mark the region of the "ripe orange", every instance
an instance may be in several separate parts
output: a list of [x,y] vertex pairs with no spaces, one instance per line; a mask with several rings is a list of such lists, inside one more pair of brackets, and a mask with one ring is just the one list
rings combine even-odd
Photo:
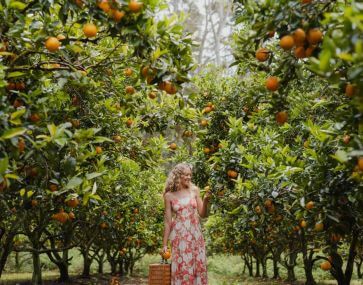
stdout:
[[98,146],[95,148],[97,154],[101,154],[103,152],[102,147]]
[[84,0],[75,0],[76,5],[80,8],[82,8],[84,4],[83,1]]
[[124,11],[114,10],[112,14],[113,19],[117,22],[120,22],[123,17],[125,16],[125,12]]
[[341,240],[341,236],[339,234],[333,233],[331,236],[331,240],[333,243],[337,243]]
[[288,115],[286,111],[281,111],[277,113],[275,118],[278,124],[282,125],[287,122],[288,119]]
[[108,228],[108,224],[104,222],[103,221],[100,225],[101,230],[102,229],[104,229]]
[[142,76],[146,78],[149,74],[149,67],[148,66],[144,66],[143,68],[142,66],[141,72]]
[[311,0],[301,0],[301,3],[304,4],[309,4],[313,1]]
[[281,48],[285,49],[283,50],[289,50],[293,48],[291,47],[293,47],[295,43],[294,44],[294,39],[291,35],[287,35],[283,37],[280,40],[280,44]]
[[24,139],[20,138],[19,137],[18,144],[18,149],[20,153],[24,152],[25,148],[25,143]]
[[139,213],[139,209],[137,208],[136,207],[133,211],[134,214],[138,214]]
[[68,216],[70,220],[74,220],[75,219],[75,215],[72,211],[70,212],[69,212]]
[[325,271],[327,271],[331,269],[331,267],[332,267],[330,262],[329,261],[325,261],[320,264],[320,268]]
[[305,208],[308,210],[312,210],[310,209],[314,208],[314,202],[312,201],[310,201],[306,203]]
[[307,226],[307,222],[305,220],[301,220],[299,224],[299,225],[301,228],[305,228]]
[[203,110],[203,113],[210,113],[212,110],[212,108],[207,106],[207,108],[206,106]]
[[170,149],[172,150],[176,150],[177,148],[177,147],[176,143],[171,143],[169,146]]
[[67,201],[66,202],[67,206],[72,207],[70,208],[74,208],[78,206],[79,204],[79,200],[76,198],[72,198]]
[[269,57],[269,50],[265,48],[261,48],[257,50],[255,55],[257,60],[261,62],[262,62],[266,61]]
[[139,13],[143,6],[143,3],[141,3],[135,0],[131,0],[128,5],[130,11],[134,13]]
[[126,68],[124,71],[124,75],[127,76],[132,76],[133,72],[134,71],[130,68]]
[[133,120],[129,118],[126,122],[127,126],[130,127],[132,126],[133,122]]
[[353,97],[355,95],[356,91],[356,86],[352,84],[348,83],[346,86],[345,90],[345,94],[349,97]]
[[227,174],[229,178],[233,178],[234,179],[238,177],[238,172],[237,172],[234,170],[229,170],[228,169]]
[[117,142],[121,142],[122,139],[121,136],[117,135],[114,135],[113,138],[114,141]]
[[54,52],[56,51],[59,50],[61,44],[59,40],[55,37],[49,37],[45,42],[45,47],[49,50],[47,51]]
[[52,191],[50,192],[54,192],[58,190],[58,186],[55,184],[50,184],[49,187],[49,189]]
[[132,86],[126,86],[125,91],[126,93],[131,95],[135,93],[135,88]]
[[358,161],[357,165],[359,170],[362,171],[363,171],[363,157],[359,157],[358,160]]
[[210,148],[206,147],[203,149],[204,154],[209,154],[211,152]]
[[324,230],[324,224],[322,223],[316,223],[314,229],[315,231],[320,232]]
[[351,137],[348,135],[344,135],[343,140],[344,144],[349,144]]
[[308,41],[311,45],[315,45],[322,41],[323,35],[323,33],[317,28],[313,28],[308,31],[307,39]]
[[306,52],[303,46],[298,46],[300,47],[296,47],[294,50],[294,53],[295,57],[301,59],[301,58],[305,58],[306,56]]
[[306,34],[304,30],[300,28],[298,28],[298,29],[294,31],[293,36],[294,42],[296,46],[300,46],[304,45],[305,40],[306,38]]
[[32,122],[36,123],[40,121],[40,116],[36,113],[34,113],[30,115],[30,121],[32,121]]
[[88,23],[83,26],[83,31],[84,35],[88,38],[95,37],[97,34],[97,26],[95,24],[91,23]]
[[265,83],[266,88],[269,90],[273,92],[277,90],[278,90],[279,86],[279,79],[277,77],[273,76],[269,77],[268,77]]
[[23,106],[24,105],[23,101],[19,99],[15,99],[13,103],[14,108],[18,108]]
[[307,58],[308,57],[312,56],[312,54],[314,51],[316,47],[314,46],[310,46],[305,50],[305,54]]
[[111,8],[109,2],[108,4],[108,0],[102,0],[98,3],[98,7],[106,13],[108,13],[109,12]]
[[163,89],[165,92],[172,95],[176,93],[177,92],[177,88],[176,87],[172,82],[168,81],[166,81],[164,86]]
[[272,206],[273,204],[272,200],[268,199],[267,200],[266,199],[264,203],[265,207],[267,207],[268,208]]
[[169,252],[168,250],[162,253],[163,260],[164,259],[169,259],[171,256],[170,250]]
[[31,203],[32,207],[36,207],[38,205],[38,201],[33,199],[32,201],[31,199]]
[[153,92],[149,92],[148,97],[151,99],[155,99],[157,97],[157,93],[152,91]]
[[204,119],[203,118],[200,122],[200,124],[202,127],[206,127],[208,125],[208,121]]
[[257,206],[255,207],[255,211],[257,214],[261,214],[262,212],[261,208],[259,207],[261,206]]
[[16,89],[20,91],[25,90],[26,87],[24,82],[17,82],[15,85]]

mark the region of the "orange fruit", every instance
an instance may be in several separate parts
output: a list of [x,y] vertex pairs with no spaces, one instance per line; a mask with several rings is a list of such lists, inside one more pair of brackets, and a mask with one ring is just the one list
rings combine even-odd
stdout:
[[308,31],[307,39],[308,41],[311,45],[315,45],[321,42],[323,37],[323,33],[317,28],[313,28]]
[[114,141],[117,142],[121,142],[122,140],[121,136],[117,135],[114,135],[113,138]]
[[141,3],[135,0],[131,0],[128,5],[129,10],[134,13],[139,13],[143,6],[143,3]]
[[69,212],[68,216],[70,220],[74,220],[75,219],[75,215],[72,211],[70,212]]
[[138,214],[139,213],[139,209],[137,208],[136,207],[133,211],[134,214]]
[[166,251],[162,253],[163,260],[164,259],[168,259],[172,256],[171,255],[170,251]]
[[146,78],[149,74],[149,66],[144,66],[141,70],[141,72],[142,76]]
[[76,5],[80,8],[82,8],[84,4],[83,1],[84,0],[75,0]]
[[282,125],[287,122],[288,119],[288,115],[286,111],[281,111],[277,113],[275,118],[278,124]]
[[132,76],[133,72],[134,71],[130,68],[126,68],[124,71],[124,75],[127,76]]
[[345,88],[345,94],[349,97],[353,97],[355,95],[356,91],[356,86],[352,84],[348,83]]
[[88,38],[95,37],[97,34],[97,26],[95,24],[91,23],[88,23],[83,26],[83,31],[84,35]]
[[311,0],[301,0],[301,3],[304,4],[309,4],[313,1]]
[[267,36],[270,38],[274,37],[275,33],[275,31],[273,30],[269,31],[268,30]]
[[55,184],[50,184],[49,187],[50,191],[53,192],[54,192],[58,190],[58,186]]
[[320,264],[320,268],[325,271],[327,271],[331,269],[331,267],[332,267],[330,262],[329,261],[325,261]]
[[212,111],[212,107],[207,107],[209,106],[205,107],[203,110],[203,113],[210,113]]
[[208,121],[204,119],[203,118],[200,122],[200,124],[202,127],[206,127],[208,125]]
[[238,177],[238,172],[237,172],[234,170],[229,170],[228,169],[227,174],[229,178],[233,178],[234,179]]
[[358,161],[357,165],[359,170],[362,171],[363,171],[363,157],[359,157],[358,160]]
[[172,150],[176,150],[177,148],[177,147],[176,143],[171,143],[169,146],[170,149]]
[[23,101],[19,99],[15,99],[13,103],[14,108],[18,108],[23,106],[24,105]]
[[32,207],[36,207],[38,205],[38,201],[33,199],[32,201],[31,199],[31,203]]
[[49,37],[45,42],[45,47],[49,50],[47,51],[54,52],[58,50],[59,50],[59,49],[61,45],[60,41],[55,37]]
[[266,199],[264,203],[265,207],[267,207],[268,208],[272,206],[273,204],[272,200],[268,199],[267,200]]
[[132,126],[133,122],[133,120],[129,118],[126,122],[127,126],[130,127]]
[[103,152],[102,147],[98,146],[95,148],[97,154],[101,154]]
[[285,49],[283,50],[289,50],[293,48],[291,47],[293,47],[295,43],[294,44],[294,39],[291,35],[287,35],[283,37],[280,40],[280,44],[281,48]]
[[111,8],[109,2],[108,4],[108,0],[102,0],[98,3],[98,7],[106,13],[108,13],[109,12]]
[[312,201],[310,201],[306,203],[305,208],[308,210],[312,210],[310,209],[314,208],[314,202]]
[[203,150],[203,152],[206,154],[208,154],[212,151],[207,147],[206,146]]
[[277,90],[278,90],[279,86],[279,79],[277,77],[273,76],[269,77],[268,77],[265,83],[266,88],[269,90],[273,92]]
[[344,135],[343,140],[344,144],[349,144],[351,137],[348,135]]
[[66,202],[67,206],[72,207],[70,208],[74,208],[78,206],[79,204],[79,200],[76,198],[72,198],[67,201]]
[[24,152],[26,144],[25,143],[24,139],[20,138],[19,137],[18,144],[18,149],[20,153]]
[[305,228],[307,226],[307,222],[305,220],[301,220],[299,224],[299,225],[301,228]]
[[135,93],[135,88],[132,86],[126,86],[125,91],[126,93],[131,95]]
[[322,223],[316,223],[314,229],[316,232],[320,232],[324,230],[324,224]]
[[155,99],[157,97],[157,93],[152,91],[153,92],[149,92],[148,97],[151,99]]
[[296,47],[294,50],[294,53],[295,57],[301,59],[301,58],[305,58],[306,56],[306,52],[303,46],[298,46],[300,47]]
[[16,89],[20,91],[25,90],[26,87],[24,82],[17,82],[15,85]]
[[295,45],[300,46],[304,45],[304,43],[306,38],[306,34],[304,30],[300,28],[298,28],[298,29],[294,31],[293,36],[294,41]]
[[40,116],[36,113],[34,113],[30,115],[30,121],[32,121],[32,122],[36,123],[40,121]]
[[266,61],[269,57],[269,50],[268,50],[265,48],[261,48],[257,50],[255,56],[258,61],[262,62]]
[[166,93],[171,94],[171,95],[176,93],[177,92],[177,88],[176,87],[172,82],[168,81],[164,82],[166,84],[163,87],[163,89]]
[[104,229],[108,228],[108,224],[104,222],[103,221],[100,225],[101,230],[102,229]]
[[262,212],[261,208],[259,207],[261,206],[257,206],[255,207],[255,211],[257,214],[261,214]]
[[120,22],[123,17],[125,16],[125,12],[124,11],[114,10],[112,14],[113,19],[117,22]]
[[313,51],[314,53],[315,47],[316,46],[309,46],[305,51],[305,56],[308,57],[312,56]]
[[337,243],[341,240],[341,236],[339,234],[333,233],[331,236],[331,240],[333,243]]

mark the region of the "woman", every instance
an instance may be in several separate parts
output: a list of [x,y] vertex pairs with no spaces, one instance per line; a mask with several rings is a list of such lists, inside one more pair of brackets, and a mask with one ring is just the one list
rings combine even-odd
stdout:
[[199,218],[207,217],[207,207],[210,196],[208,192],[202,201],[198,187],[191,183],[192,171],[191,166],[185,163],[180,163],[173,168],[169,174],[166,184],[164,193],[165,211],[165,225],[163,243],[163,252],[167,251],[167,247],[168,239],[170,238],[172,248],[171,285],[208,285],[205,244],[201,229]]

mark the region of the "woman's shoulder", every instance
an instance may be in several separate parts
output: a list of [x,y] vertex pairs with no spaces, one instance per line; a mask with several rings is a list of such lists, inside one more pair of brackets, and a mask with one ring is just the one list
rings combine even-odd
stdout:
[[168,201],[172,200],[174,198],[174,194],[172,192],[168,192],[164,194],[164,199]]

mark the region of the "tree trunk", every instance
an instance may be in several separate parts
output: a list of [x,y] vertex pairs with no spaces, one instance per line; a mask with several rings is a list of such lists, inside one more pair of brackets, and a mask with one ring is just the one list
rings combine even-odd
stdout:
[[86,252],[82,252],[83,260],[83,268],[82,277],[85,278],[90,278],[90,271],[91,263],[92,263],[88,253],[88,251],[84,251]]
[[60,273],[59,282],[63,282],[66,283],[70,282],[69,272],[68,269],[68,264],[63,263],[59,263],[58,265],[57,263],[58,267]]
[[34,251],[32,254],[33,260],[33,270],[32,281],[32,285],[42,285],[42,277],[41,266],[40,255],[38,252]]
[[308,244],[305,237],[305,233],[302,229],[302,231],[300,234],[300,239],[302,250],[304,266],[305,276],[306,280],[305,285],[315,285],[317,284],[314,279],[313,274],[313,260],[312,262],[313,256],[313,251],[308,252]]
[[260,262],[258,258],[256,258],[256,270],[255,277],[261,277],[260,270]]
[[316,285],[316,283],[313,276],[313,263],[310,261],[305,261],[304,259],[304,267],[306,280],[305,285]]
[[16,272],[19,272],[20,270],[20,263],[19,258],[20,260],[19,253],[20,252],[15,252],[15,268]]
[[[2,248],[0,248],[0,279],[2,274],[2,273],[6,264],[8,256],[9,256],[12,250],[12,246],[14,237],[14,234],[10,233],[8,233],[4,242],[3,244],[2,242]],[[5,231],[4,229],[0,229],[1,237],[2,238],[4,237]]]
[[280,278],[279,271],[278,260],[275,258],[273,258],[273,279],[278,279]]

